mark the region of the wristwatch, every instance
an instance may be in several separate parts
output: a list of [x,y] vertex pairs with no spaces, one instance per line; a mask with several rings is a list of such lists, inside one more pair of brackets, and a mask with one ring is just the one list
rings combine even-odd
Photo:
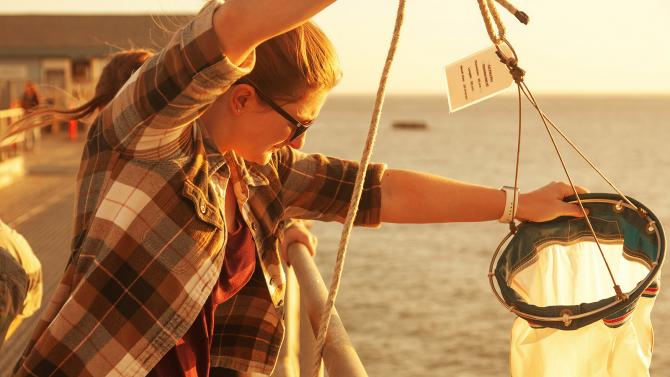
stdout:
[[503,186],[499,189],[505,192],[506,197],[504,210],[502,216],[498,220],[499,222],[504,223],[509,223],[513,221],[515,217],[518,206],[518,195],[519,191],[518,187],[515,191],[515,188],[510,186]]

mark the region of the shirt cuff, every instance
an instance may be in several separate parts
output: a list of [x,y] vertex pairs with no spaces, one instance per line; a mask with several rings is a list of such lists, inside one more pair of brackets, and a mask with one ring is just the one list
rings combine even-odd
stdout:
[[387,168],[387,165],[382,163],[369,164],[366,176],[364,188],[355,222],[355,225],[367,227],[377,228],[381,227],[382,185],[382,179]]
[[[214,90],[219,89],[222,93],[234,82],[240,78],[250,73],[255,64],[256,58],[255,50],[252,51],[240,65],[235,65],[225,56],[221,50],[218,38],[215,31],[213,23],[214,11],[223,3],[220,1],[210,1],[200,12],[192,22],[192,31],[184,34],[182,43],[186,46],[193,45],[201,50],[195,53],[200,53],[206,62],[206,66],[200,70],[194,79],[195,83],[200,87],[207,90]],[[191,35],[198,36],[199,41],[195,41],[195,37],[190,39]]]

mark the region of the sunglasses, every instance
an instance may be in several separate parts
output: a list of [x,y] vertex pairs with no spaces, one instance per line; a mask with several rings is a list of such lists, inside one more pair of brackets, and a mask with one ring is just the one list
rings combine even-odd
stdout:
[[312,121],[308,122],[301,122],[297,120],[277,104],[273,101],[265,94],[255,85],[248,82],[244,82],[254,88],[258,97],[268,104],[272,109],[284,118],[295,127],[295,130],[288,140],[290,143],[296,139],[306,132],[308,128],[312,125]]

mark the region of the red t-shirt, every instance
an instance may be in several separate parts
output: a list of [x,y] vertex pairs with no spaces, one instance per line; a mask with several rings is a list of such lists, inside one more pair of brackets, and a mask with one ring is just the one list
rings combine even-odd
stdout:
[[[214,315],[217,305],[221,304],[234,295],[247,284],[254,272],[256,265],[256,249],[251,233],[246,225],[238,221],[237,229],[228,235],[224,261],[219,278],[192,326],[176,344],[159,362],[148,375],[154,377],[210,377],[210,351],[214,326]],[[237,218],[241,217],[238,211]]]

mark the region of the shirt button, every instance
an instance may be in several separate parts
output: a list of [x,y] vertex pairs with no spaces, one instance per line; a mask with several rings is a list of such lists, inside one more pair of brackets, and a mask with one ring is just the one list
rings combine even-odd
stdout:
[[256,223],[252,223],[251,226],[252,230],[256,231],[255,230],[257,229],[257,225]]
[[274,278],[270,278],[269,283],[270,285],[274,285],[275,281],[275,280]]
[[201,203],[200,206],[200,210],[202,214],[205,214],[207,212],[207,208],[205,203]]

